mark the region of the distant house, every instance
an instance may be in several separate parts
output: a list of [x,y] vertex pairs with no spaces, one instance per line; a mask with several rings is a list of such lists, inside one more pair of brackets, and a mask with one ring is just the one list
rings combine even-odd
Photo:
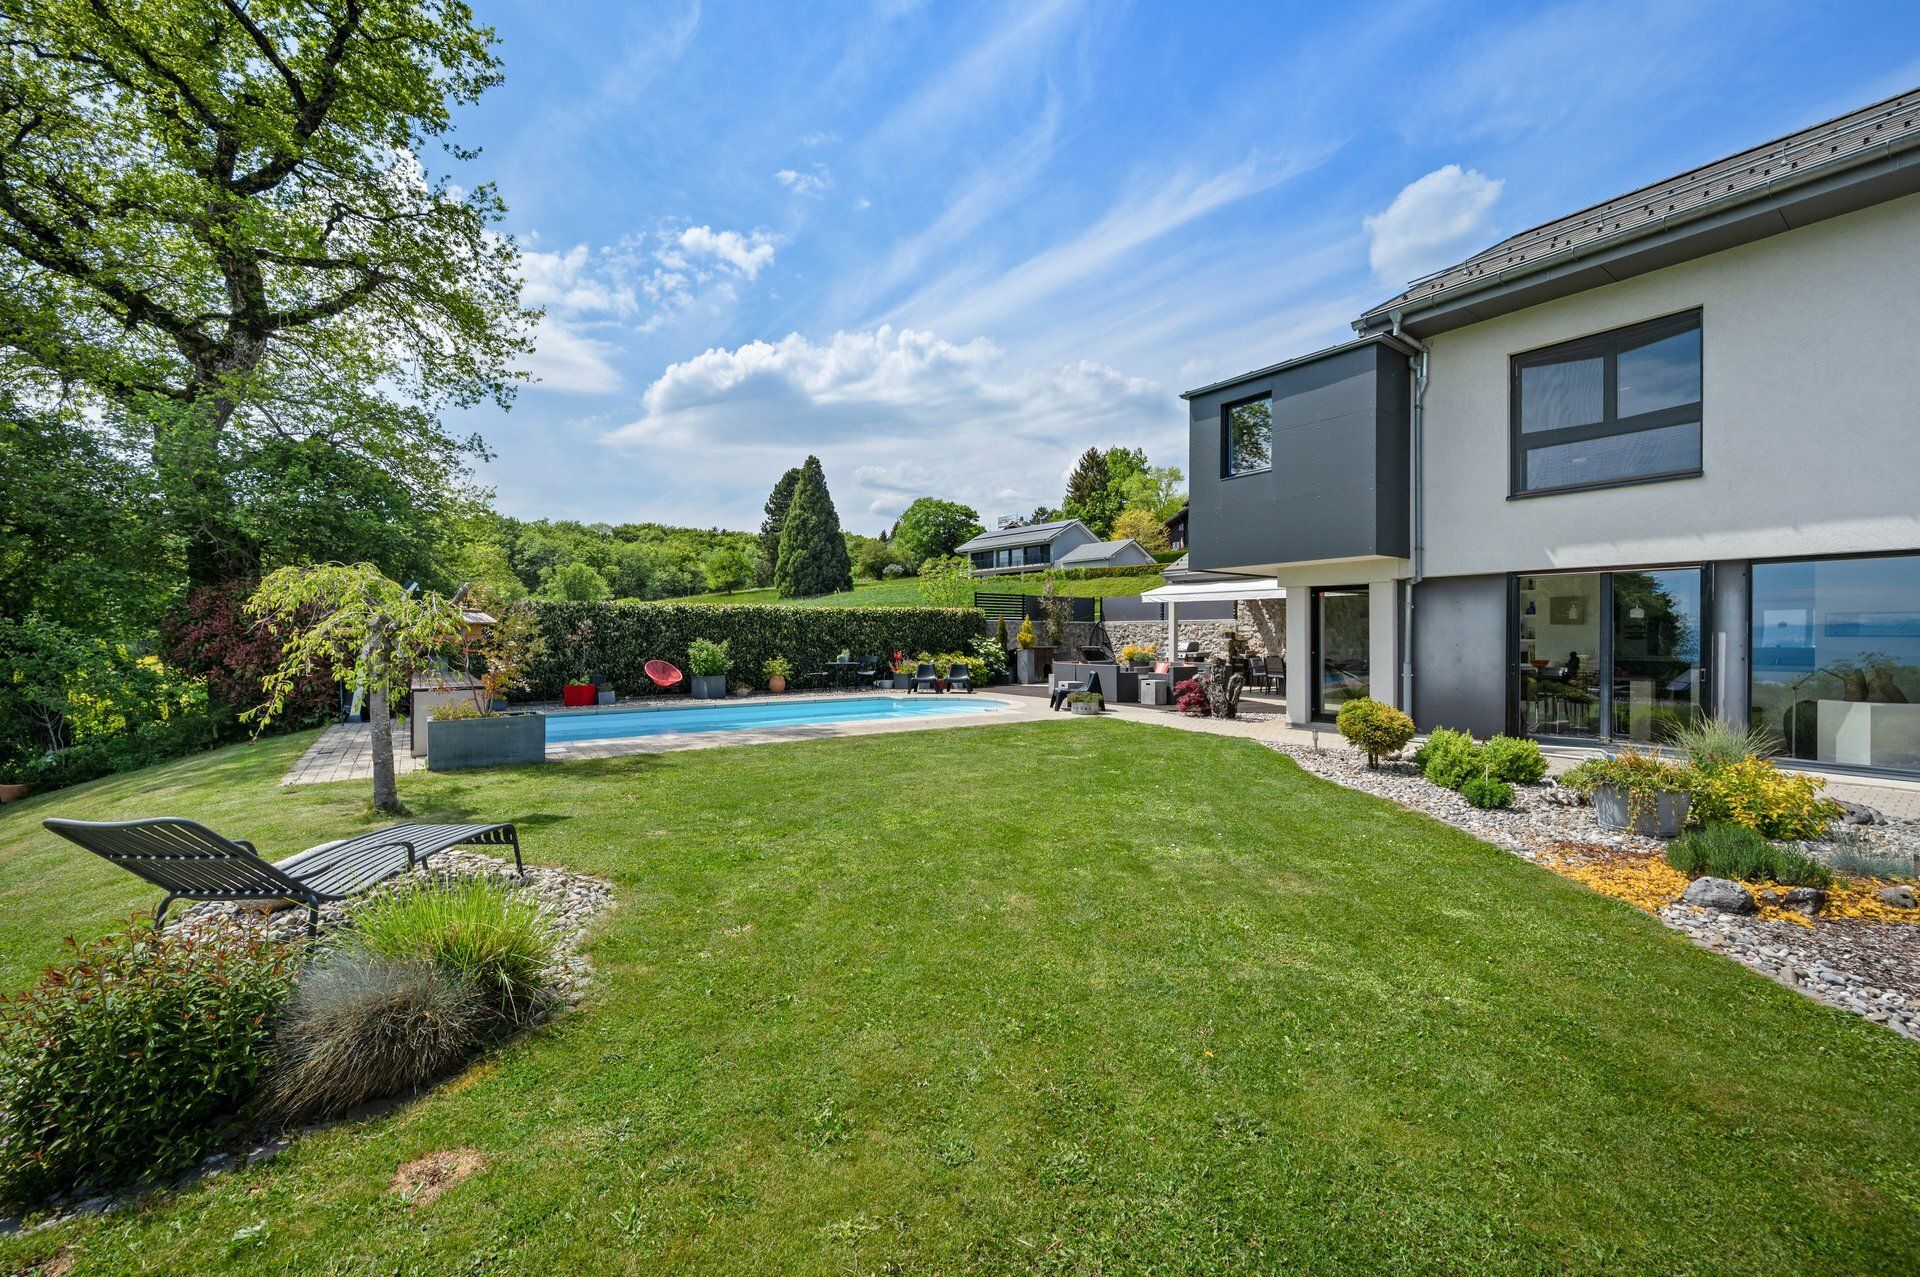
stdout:
[[1168,537],[1170,550],[1183,551],[1188,548],[1188,507],[1183,504],[1179,511],[1164,521],[1163,525]]
[[1064,557],[1083,546],[1101,544],[1093,532],[1078,519],[1067,519],[996,530],[979,535],[957,547],[956,553],[968,556],[975,576],[1017,573],[1061,566]]
[[1138,541],[1129,538],[1115,541],[1098,541],[1079,546],[1068,552],[1058,560],[1057,566],[1064,568],[1124,567],[1153,566],[1157,561]]

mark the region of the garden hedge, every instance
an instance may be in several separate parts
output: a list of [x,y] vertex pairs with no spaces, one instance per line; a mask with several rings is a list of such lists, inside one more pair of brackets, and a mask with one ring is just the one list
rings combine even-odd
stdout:
[[[532,687],[524,694],[536,699],[558,700],[563,684],[580,675],[580,657],[572,636],[582,620],[591,621],[594,634],[588,648],[590,673],[605,675],[621,696],[649,695],[658,691],[642,670],[646,660],[665,659],[686,672],[689,645],[696,637],[728,641],[733,664],[728,679],[763,686],[762,664],[773,655],[785,656],[799,673],[816,669],[845,649],[857,655],[962,651],[986,633],[983,614],[975,608],[807,608],[643,602],[576,603],[543,601],[535,603],[535,615],[548,649],[531,671]],[[684,682],[674,693],[684,694]]]

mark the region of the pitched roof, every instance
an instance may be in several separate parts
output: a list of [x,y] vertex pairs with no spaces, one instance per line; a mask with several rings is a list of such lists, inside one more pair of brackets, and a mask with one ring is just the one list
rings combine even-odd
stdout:
[[956,554],[978,550],[1049,542],[1066,530],[1077,525],[1084,527],[1079,520],[1067,519],[985,532],[956,547]]
[[1740,203],[1759,199],[1785,186],[1802,184],[1920,146],[1920,89],[1915,89],[1625,194],[1517,234],[1457,264],[1414,281],[1404,292],[1368,310],[1354,326],[1363,331],[1391,321],[1393,311],[1411,312],[1441,299],[1542,270],[1608,245],[1712,216]]
[[1065,554],[1059,561],[1063,566],[1086,562],[1104,562],[1129,545],[1133,546],[1150,559],[1150,554],[1131,537],[1117,540],[1092,542],[1077,547]]

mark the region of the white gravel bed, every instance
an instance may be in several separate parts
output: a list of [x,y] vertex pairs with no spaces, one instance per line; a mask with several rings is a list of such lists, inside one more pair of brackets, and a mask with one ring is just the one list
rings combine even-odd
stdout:
[[[1676,904],[1668,905],[1656,916],[1701,946],[1719,952],[1822,1003],[1858,1014],[1920,1041],[1920,926],[1815,917],[1811,927]],[[1347,749],[1320,749],[1263,741],[1318,776],[1430,815],[1536,864],[1552,856],[1556,842],[1609,847],[1631,852],[1660,853],[1662,841],[1601,828],[1588,807],[1552,783],[1515,786],[1515,806],[1505,810],[1478,810],[1454,792],[1430,783],[1407,762],[1393,761],[1370,770],[1362,757]],[[1903,820],[1849,828],[1843,836],[1879,851],[1920,854],[1920,822]],[[1808,844],[1807,851],[1819,855],[1828,845]]]
[[[433,855],[425,864],[378,885],[356,898],[322,905],[318,944],[324,946],[351,924],[351,913],[367,901],[423,881],[491,878],[528,893],[555,937],[554,962],[543,971],[566,1005],[577,1004],[592,976],[591,960],[579,950],[590,922],[612,902],[612,887],[603,880],[556,867],[528,865],[523,884],[511,860],[456,847]],[[222,902],[202,902],[184,910],[167,928],[196,934],[219,928],[243,927],[257,930],[262,923],[258,907]],[[266,917],[267,935],[278,942],[304,937],[309,913],[304,907],[283,908]]]

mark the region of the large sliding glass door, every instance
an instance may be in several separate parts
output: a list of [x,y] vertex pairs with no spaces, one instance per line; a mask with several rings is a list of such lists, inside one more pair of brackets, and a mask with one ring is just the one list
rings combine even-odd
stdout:
[[1370,686],[1370,619],[1368,586],[1319,588],[1312,591],[1315,683],[1313,717],[1331,719],[1348,700],[1368,697]]
[[1705,713],[1703,638],[1704,573],[1698,568],[1647,571],[1538,574],[1515,579],[1515,696],[1519,729],[1526,735],[1658,743],[1675,727]]
[[1785,756],[1830,764],[1920,772],[1920,554],[1755,564],[1751,572],[1751,720],[1780,738]]

